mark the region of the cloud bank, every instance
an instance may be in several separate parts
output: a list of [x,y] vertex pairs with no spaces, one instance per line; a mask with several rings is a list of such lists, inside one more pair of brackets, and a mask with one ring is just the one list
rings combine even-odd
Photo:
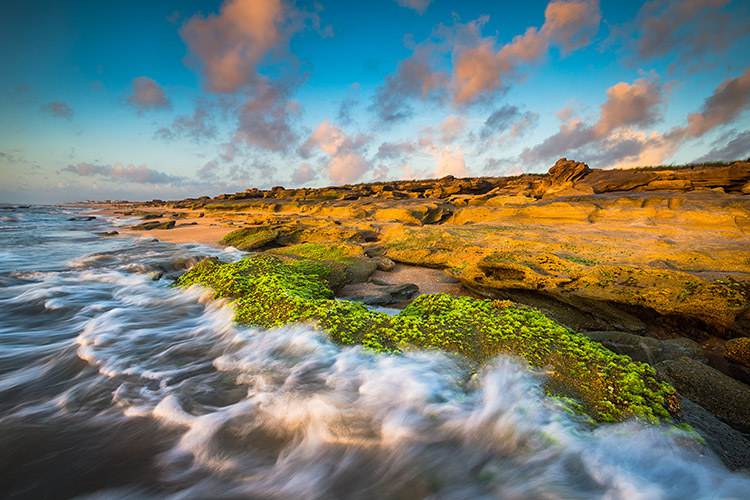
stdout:
[[61,170],[65,172],[70,172],[83,177],[87,177],[96,176],[106,178],[110,180],[120,181],[143,184],[179,184],[185,181],[183,177],[176,176],[157,171],[149,168],[144,165],[135,166],[131,164],[124,166],[118,162],[113,165],[98,165],[82,162],[75,165],[69,165]]

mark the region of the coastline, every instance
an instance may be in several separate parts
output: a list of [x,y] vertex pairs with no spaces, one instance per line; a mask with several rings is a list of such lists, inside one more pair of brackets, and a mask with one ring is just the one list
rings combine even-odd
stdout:
[[[587,347],[584,336],[612,352],[653,368],[660,379],[669,383],[687,400],[684,422],[694,426],[726,463],[748,468],[748,445],[730,453],[728,439],[747,441],[750,417],[742,408],[750,406],[749,372],[724,347],[730,339],[748,337],[746,297],[750,289],[750,262],[743,257],[750,242],[750,200],[745,192],[750,184],[750,165],[741,161],[735,166],[681,171],[680,182],[668,181],[673,172],[593,172],[584,164],[561,161],[545,176],[516,179],[450,179],[336,187],[313,190],[254,190],[210,198],[85,206],[102,214],[157,226],[168,223],[174,227],[144,231],[124,227],[122,232],[180,244],[199,243],[221,248],[218,240],[232,232],[231,245],[254,254],[271,256],[285,263],[319,259],[345,278],[330,287],[338,297],[401,310],[426,293],[444,293],[453,298],[489,298],[498,306],[538,312],[570,331]],[[420,293],[392,301],[387,286],[417,284]],[[333,306],[311,303],[301,317],[281,315],[291,321]],[[276,294],[258,299],[274,308]],[[326,313],[320,318],[340,324],[348,319],[333,319]],[[278,318],[267,318],[260,326],[277,324]]]

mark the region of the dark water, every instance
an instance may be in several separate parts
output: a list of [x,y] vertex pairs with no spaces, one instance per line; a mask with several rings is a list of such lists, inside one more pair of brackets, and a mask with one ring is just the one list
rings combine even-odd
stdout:
[[[383,357],[335,346],[307,325],[265,332],[233,326],[231,308],[208,300],[205,290],[173,290],[168,279],[208,253],[230,261],[239,255],[197,246],[178,246],[142,238],[101,236],[113,227],[106,219],[86,220],[74,208],[34,207],[0,210],[0,499],[333,499],[337,498],[456,499],[641,499],[750,498],[750,477],[730,473],[712,457],[703,456],[680,433],[629,423],[590,430],[543,396],[539,380],[511,360],[501,359],[475,377],[459,361],[436,353]],[[148,278],[154,270],[166,273],[167,278],[156,282]]]

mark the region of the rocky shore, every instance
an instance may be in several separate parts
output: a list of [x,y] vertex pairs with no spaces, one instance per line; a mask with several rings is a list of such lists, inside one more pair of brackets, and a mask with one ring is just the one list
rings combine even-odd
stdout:
[[[714,453],[733,469],[750,469],[750,305],[750,162],[674,169],[599,170],[561,158],[547,174],[513,177],[403,181],[312,189],[254,189],[218,197],[112,205],[107,208],[119,216],[144,218],[130,230],[165,240],[220,243],[258,254],[253,258],[272,259],[275,276],[289,274],[276,266],[292,266],[304,276],[294,283],[283,283],[263,298],[294,297],[295,313],[257,320],[263,327],[298,320],[315,320],[337,340],[387,350],[432,346],[459,352],[478,363],[497,351],[520,355],[550,377],[550,393],[574,400],[579,410],[600,421],[636,417],[691,425],[704,438],[708,453]],[[356,310],[337,305],[336,321],[354,321],[365,329],[342,336],[330,308],[336,303],[355,304]],[[436,318],[446,324],[462,324],[464,338],[438,338]],[[196,272],[184,282],[199,282],[221,288],[215,276]],[[309,290],[311,283],[354,302],[335,301]],[[364,305],[402,309],[396,316],[368,312]],[[460,323],[461,310],[467,310],[485,322]],[[581,384],[574,384],[576,362],[587,375]],[[257,265],[252,272],[239,272],[239,279],[259,279]],[[222,295],[242,301],[243,293],[231,289]],[[230,272],[218,263],[206,264],[215,273]],[[447,291],[445,296],[421,294]]]

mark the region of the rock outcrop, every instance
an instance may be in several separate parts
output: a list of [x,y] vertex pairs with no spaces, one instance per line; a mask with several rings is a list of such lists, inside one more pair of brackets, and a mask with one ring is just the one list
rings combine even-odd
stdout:
[[628,356],[635,361],[646,363],[653,365],[666,360],[673,360],[685,357],[703,363],[707,363],[708,359],[702,347],[696,342],[690,339],[683,338],[664,340],[621,332],[601,331],[582,333],[592,340],[600,343],[615,353]]
[[[286,265],[327,269],[323,278],[329,290],[371,305],[407,307],[416,291],[400,282],[370,280],[372,273],[398,273],[404,264],[434,268],[447,279],[460,282],[464,294],[489,298],[499,307],[520,302],[575,331],[582,332],[611,351],[651,365],[687,399],[682,420],[696,427],[719,457],[734,468],[747,467],[747,447],[731,444],[738,434],[727,425],[746,431],[750,428],[750,369],[747,352],[750,333],[750,182],[750,162],[719,166],[660,167],[628,170],[603,170],[562,158],[545,174],[461,179],[450,176],[438,179],[295,189],[280,187],[174,201],[160,201],[122,206],[132,215],[170,217],[169,224],[188,215],[202,224],[234,229],[221,242],[252,253],[272,254]],[[348,303],[336,307],[364,310],[363,304]],[[703,344],[714,346],[708,366]],[[347,324],[327,315],[333,329]],[[155,219],[144,224],[163,224]]]
[[745,433],[750,432],[750,387],[702,363],[686,357],[664,361],[655,365],[656,372],[677,390],[679,394],[686,397],[707,410],[712,414],[729,425]]

